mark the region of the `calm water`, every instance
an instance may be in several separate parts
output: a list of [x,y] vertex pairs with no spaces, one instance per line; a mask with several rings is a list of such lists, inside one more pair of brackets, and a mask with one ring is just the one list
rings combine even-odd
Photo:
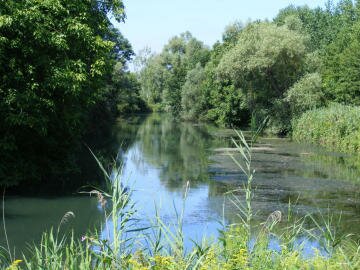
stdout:
[[[235,134],[230,130],[219,129],[205,124],[197,125],[190,123],[176,123],[166,116],[153,114],[147,117],[136,117],[125,120],[119,120],[114,130],[119,148],[119,156],[124,165],[123,176],[135,191],[133,199],[137,204],[140,226],[146,225],[154,216],[154,205],[158,207],[161,216],[166,223],[173,223],[176,217],[174,208],[182,209],[185,185],[189,181],[190,188],[185,205],[184,224],[184,231],[187,238],[200,240],[204,235],[216,237],[219,221],[223,220],[227,223],[238,222],[238,212],[224,195],[228,191],[241,187],[245,180],[244,176],[229,157],[227,153],[233,149],[229,138]],[[328,152],[320,148],[292,143],[288,139],[272,138],[261,138],[254,148],[253,166],[256,170],[254,185],[255,191],[253,206],[257,212],[256,223],[265,221],[269,214],[276,210],[280,210],[286,216],[290,200],[295,215],[301,216],[310,213],[318,217],[321,212],[325,217],[330,214],[335,216],[342,215],[342,222],[339,229],[343,232],[360,233],[360,157]],[[88,229],[94,227],[99,228],[103,223],[101,211],[94,197],[75,195],[73,196],[52,198],[10,197],[6,198],[6,224],[10,245],[18,250],[24,250],[26,242],[38,241],[42,231],[58,225],[64,213],[72,210],[77,217],[66,225],[74,229],[77,236],[81,237]],[[4,244],[4,234],[1,229],[0,238]]]

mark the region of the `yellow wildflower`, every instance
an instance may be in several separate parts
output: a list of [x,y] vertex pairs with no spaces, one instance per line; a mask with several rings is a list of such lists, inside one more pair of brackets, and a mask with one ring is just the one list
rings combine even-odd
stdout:
[[163,256],[157,255],[154,257],[155,265],[156,269],[165,269],[171,266],[172,264],[172,257],[167,256]]
[[18,269],[18,265],[23,261],[19,259],[18,259],[14,261],[13,261],[11,265],[6,269],[9,270],[16,270]]

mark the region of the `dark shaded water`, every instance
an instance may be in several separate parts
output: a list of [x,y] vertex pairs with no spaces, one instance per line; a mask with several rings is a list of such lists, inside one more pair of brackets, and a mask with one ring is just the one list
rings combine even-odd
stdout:
[[[133,198],[137,205],[141,219],[139,226],[146,224],[149,219],[154,219],[154,205],[158,206],[161,216],[168,224],[175,220],[174,204],[179,210],[182,206],[184,189],[188,181],[190,189],[186,202],[184,220],[184,233],[189,238],[200,240],[204,235],[215,236],[222,220],[228,223],[237,222],[238,211],[224,196],[225,192],[241,187],[245,180],[244,176],[227,154],[233,150],[230,138],[234,135],[232,130],[219,129],[205,124],[197,125],[190,123],[176,123],[166,116],[153,114],[147,117],[137,117],[119,121],[115,128],[120,157],[124,164],[123,177],[135,190]],[[360,157],[328,152],[320,148],[292,143],[288,139],[270,138],[261,138],[254,148],[253,166],[256,170],[254,185],[255,191],[253,206],[257,214],[256,223],[265,221],[269,214],[276,210],[281,210],[285,216],[291,201],[294,214],[300,216],[311,213],[318,217],[320,212],[326,217],[329,213],[336,216],[342,214],[342,220],[339,230],[348,233],[360,233]],[[74,196],[51,198],[12,197],[6,198],[6,221],[7,231],[11,246],[24,251],[24,242],[38,241],[42,231],[58,225],[64,213],[71,210],[77,217],[70,221],[67,226],[74,229],[78,238],[94,226],[98,228],[103,222],[101,212],[95,198],[76,195]],[[1,229],[0,237],[4,245],[4,233]]]

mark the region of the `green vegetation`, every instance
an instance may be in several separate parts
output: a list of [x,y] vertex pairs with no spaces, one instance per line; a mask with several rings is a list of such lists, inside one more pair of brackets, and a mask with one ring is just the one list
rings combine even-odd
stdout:
[[0,109],[1,113],[0,126],[0,186],[22,185],[27,187],[48,185],[58,187],[65,187],[72,184],[72,178],[81,179],[81,158],[79,154],[84,152],[83,142],[89,143],[92,134],[110,127],[107,124],[116,114],[144,109],[139,97],[139,86],[134,76],[126,72],[126,63],[133,54],[130,44],[110,22],[108,14],[112,14],[116,21],[121,22],[125,20],[124,7],[121,0],[91,1],[75,2],[71,0],[64,1],[52,0],[41,1],[33,0],[20,1],[11,0],[0,2]]
[[360,153],[360,108],[356,107],[339,105],[332,105],[331,107],[312,110],[305,113],[297,120],[295,121],[294,125],[293,136],[295,140],[315,143],[341,151]]
[[[331,223],[320,224],[313,220],[311,216],[296,220],[292,218],[290,205],[288,215],[283,217],[280,211],[273,212],[262,225],[256,228],[251,223],[255,214],[252,207],[254,172],[251,166],[252,153],[252,144],[247,143],[243,135],[238,132],[239,138],[233,141],[239,153],[230,155],[248,179],[244,187],[229,193],[228,197],[238,209],[242,223],[225,226],[221,231],[219,239],[214,242],[204,241],[200,243],[195,243],[192,250],[184,251],[184,236],[182,231],[183,213],[184,209],[178,213],[178,219],[174,228],[166,225],[157,214],[150,228],[137,228],[136,223],[136,208],[131,199],[131,190],[125,189],[126,183],[120,178],[121,169],[114,167],[111,175],[100,165],[108,184],[108,191],[94,190],[88,192],[97,196],[99,204],[103,210],[105,225],[102,229],[106,232],[102,235],[95,232],[87,234],[80,239],[75,239],[73,235],[61,237],[58,229],[69,219],[74,217],[71,212],[66,213],[60,223],[57,231],[52,231],[44,234],[40,245],[35,245],[31,250],[31,254],[21,259],[14,258],[10,252],[2,254],[9,260],[1,266],[11,270],[28,269],[143,269],[259,269],[340,269],[357,269],[360,265],[360,247],[348,237],[336,234],[336,230]],[[322,250],[316,249],[313,256],[305,257],[303,244],[297,242],[299,237],[318,240],[322,245]],[[275,250],[268,247],[272,238],[280,242],[280,250]],[[286,222],[290,225],[278,232],[277,228],[279,222]],[[304,224],[313,221],[314,230],[305,229]],[[188,186],[183,196],[185,204]],[[245,200],[241,200],[241,196],[245,196]],[[149,229],[153,233],[146,233]]]
[[141,150],[148,162],[156,167],[161,167],[166,163],[166,169],[161,171],[160,178],[167,187],[172,190],[181,187],[181,181],[185,185],[187,181],[191,181],[194,188],[198,183],[202,183],[209,179],[208,170],[209,159],[208,155],[212,140],[207,127],[203,125],[195,126],[189,122],[175,123],[169,115],[153,114],[147,118],[139,129],[137,135],[142,142],[141,146]]
[[[84,143],[96,151],[97,146],[93,137],[108,136],[111,132],[112,122],[116,116],[150,110],[169,112],[178,118],[194,121],[211,121],[222,126],[255,128],[268,116],[268,131],[282,135],[291,134],[297,119],[306,111],[326,107],[334,102],[346,105],[359,106],[360,73],[358,68],[360,43],[360,6],[358,1],[342,0],[335,4],[328,2],[324,8],[314,8],[289,6],[280,11],[273,21],[255,21],[244,24],[236,22],[226,27],[221,41],[216,42],[211,49],[187,32],[172,38],[158,55],[145,50],[133,61],[138,68],[136,74],[127,70],[127,63],[134,55],[128,40],[110,23],[109,14],[119,23],[125,20],[124,6],[122,0],[88,1],[78,5],[69,0],[23,1],[8,0],[0,2],[0,108],[2,115],[0,122],[0,186],[26,186],[75,187],[96,179],[90,176],[83,180]],[[103,157],[107,161],[113,150],[108,149],[108,155]]]
[[[306,6],[300,7],[290,6],[280,11],[273,21],[255,21],[244,24],[237,22],[225,28],[222,41],[217,42],[211,49],[205,48],[188,33],[183,34],[169,41],[160,54],[149,54],[147,58],[142,59],[143,67],[138,75],[141,85],[141,95],[157,110],[169,111],[187,120],[201,120],[212,121],[223,126],[250,126],[254,129],[269,115],[268,131],[277,134],[291,134],[293,128],[292,123],[306,111],[327,106],[335,102],[345,105],[359,106],[359,70],[358,66],[360,46],[359,23],[360,6],[358,1],[342,0],[335,4],[329,0],[324,8],[311,9]],[[189,38],[200,48],[193,54],[188,53],[190,45]],[[176,45],[183,43],[181,51]],[[172,88],[172,95],[168,93]],[[171,83],[175,80],[178,84]]]
[[290,105],[290,108],[293,118],[299,117],[303,113],[306,111],[317,108],[322,107],[326,104],[326,100],[325,95],[322,88],[322,82],[321,77],[319,73],[309,73],[303,77],[297,82],[287,91],[285,99]]
[[338,38],[328,47],[326,56],[324,58],[324,69],[323,73],[324,79],[324,85],[327,92],[331,99],[337,102],[360,106],[360,75],[358,71],[359,66],[358,65],[360,57],[359,51],[360,47],[360,21],[356,21],[352,27],[343,29]]
[[182,88],[186,80],[187,72],[195,68],[197,64],[204,66],[209,57],[209,51],[204,44],[196,39],[188,32],[186,32],[171,39],[159,55],[154,55],[147,59],[145,68],[141,70],[139,76],[142,86],[142,90],[141,95],[153,110],[162,110],[177,115],[181,112]]
[[312,155],[304,155],[301,160],[306,163],[316,171],[322,173],[326,178],[339,179],[349,181],[354,183],[358,183],[359,179],[360,169],[360,155],[354,155],[343,157],[344,156],[330,155],[325,154],[323,155],[317,155],[316,157]]
[[[211,121],[222,126],[249,127],[254,131],[267,119],[269,132],[284,135],[291,134],[295,140],[310,142],[341,151],[360,153],[360,2],[351,0],[329,1],[325,8],[314,8],[290,6],[280,11],[273,21],[253,21],[246,24],[235,22],[226,28],[222,38],[210,48],[187,32],[172,38],[158,55],[146,52],[135,61],[142,67],[135,73],[129,72],[127,65],[134,55],[130,43],[112,23],[110,17],[120,24],[125,20],[123,0],[88,0],[84,1],[62,0],[0,0],[0,186],[27,192],[48,186],[51,192],[60,192],[98,181],[99,172],[83,169],[90,157],[82,158],[88,147],[93,149],[102,148],[102,152],[95,151],[102,161],[96,160],[106,179],[107,188],[89,191],[89,195],[96,195],[104,217],[104,227],[97,231],[91,231],[80,240],[71,235],[61,236],[60,227],[74,216],[72,212],[66,213],[57,229],[44,234],[40,245],[36,245],[20,260],[14,257],[7,238],[4,212],[3,220],[6,241],[8,246],[1,251],[1,266],[11,270],[22,269],[288,269],[360,269],[360,246],[348,236],[337,235],[336,226],[325,220],[323,225],[309,215],[297,220],[291,214],[291,205],[286,219],[279,210],[274,212],[256,228],[252,222],[255,215],[252,204],[254,172],[251,166],[252,148],[241,133],[234,142],[239,153],[231,156],[247,179],[245,186],[226,195],[239,211],[240,224],[225,225],[217,241],[205,240],[201,243],[195,243],[192,250],[185,250],[182,222],[183,212],[176,212],[178,219],[174,227],[168,227],[157,213],[150,227],[142,228],[137,227],[136,207],[131,200],[131,191],[120,177],[122,171],[115,166],[110,173],[100,165],[107,163],[115,148],[107,142],[113,137],[111,127],[116,117],[147,110],[168,112],[177,118],[195,121]],[[200,182],[208,176],[207,142],[199,139],[201,127],[185,124],[176,130],[170,122],[151,131],[145,124],[138,132],[144,139],[144,153],[153,157],[150,162],[155,165],[162,161],[161,153],[166,156],[168,170],[161,176],[172,182],[189,179]],[[317,241],[321,246],[311,258],[304,257],[304,244],[298,244],[299,238]],[[349,164],[349,174],[358,171],[351,168],[359,163],[356,156]],[[165,134],[159,142],[150,136],[155,132]],[[276,240],[280,246],[279,250],[270,249],[270,242]],[[124,142],[125,147],[136,137],[130,135]],[[280,220],[289,225],[282,229],[277,226]],[[134,135],[137,131],[130,125],[125,127]],[[202,157],[194,162],[195,153],[200,153]],[[189,149],[186,139],[192,141],[193,148]],[[97,140],[96,136],[103,136],[108,140]],[[165,149],[155,149],[154,144]]]

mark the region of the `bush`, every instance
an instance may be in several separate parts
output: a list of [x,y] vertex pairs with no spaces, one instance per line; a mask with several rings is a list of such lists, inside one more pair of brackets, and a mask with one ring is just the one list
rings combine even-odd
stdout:
[[319,144],[335,150],[360,153],[360,107],[347,106],[338,104],[332,104],[330,107],[312,110],[304,113],[299,119],[293,122],[293,138],[297,141],[302,141]]
[[322,82],[321,77],[319,73],[311,73],[307,74],[303,77],[297,82],[287,91],[285,99],[289,104],[291,109],[292,115],[296,117],[301,115],[305,111],[323,106],[324,106],[325,102],[325,98],[324,94],[322,90]]

